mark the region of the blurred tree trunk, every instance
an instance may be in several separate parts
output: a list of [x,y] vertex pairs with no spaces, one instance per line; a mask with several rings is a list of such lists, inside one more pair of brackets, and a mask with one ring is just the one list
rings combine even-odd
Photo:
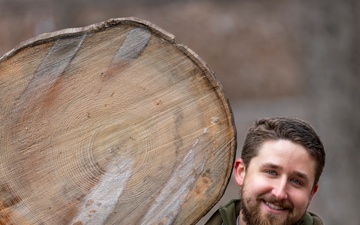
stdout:
[[[329,225],[342,224],[357,224],[359,220],[358,204],[360,185],[357,178],[360,167],[360,141],[359,137],[360,131],[360,85],[359,68],[360,60],[359,56],[360,44],[359,25],[360,9],[358,0],[346,0],[342,1],[329,0],[303,1],[303,31],[305,67],[308,84],[308,93],[316,127],[323,139],[327,153],[327,160],[323,177],[320,180],[320,188],[316,198],[320,199],[315,205],[316,211],[326,219],[325,224]],[[345,194],[339,190],[349,190]],[[331,199],[325,198],[332,195]],[[334,187],[331,183],[337,183]]]

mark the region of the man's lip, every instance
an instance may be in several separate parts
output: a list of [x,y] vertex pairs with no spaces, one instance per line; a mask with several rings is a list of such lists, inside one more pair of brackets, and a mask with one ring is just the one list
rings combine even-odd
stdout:
[[288,209],[278,206],[275,204],[268,202],[264,200],[262,201],[263,205],[267,208],[267,210],[273,213],[280,214],[278,213],[283,213],[288,211]]

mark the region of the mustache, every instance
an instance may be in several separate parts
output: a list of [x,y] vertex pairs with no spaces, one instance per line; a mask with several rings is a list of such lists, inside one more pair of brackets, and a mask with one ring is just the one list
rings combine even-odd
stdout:
[[282,208],[286,209],[290,211],[292,211],[294,207],[289,201],[285,200],[278,200],[275,196],[271,195],[268,195],[264,194],[257,197],[258,202],[259,201],[264,201],[278,206]]

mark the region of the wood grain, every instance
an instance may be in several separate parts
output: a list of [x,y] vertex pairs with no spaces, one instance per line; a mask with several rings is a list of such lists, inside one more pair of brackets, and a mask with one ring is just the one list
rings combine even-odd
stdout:
[[221,198],[230,177],[236,146],[236,131],[230,106],[218,81],[202,60],[186,46],[176,43],[172,35],[149,22],[134,18],[120,18],[82,28],[70,29],[41,35],[21,44],[0,59],[0,224],[49,224],[53,225],[68,224],[194,224]]

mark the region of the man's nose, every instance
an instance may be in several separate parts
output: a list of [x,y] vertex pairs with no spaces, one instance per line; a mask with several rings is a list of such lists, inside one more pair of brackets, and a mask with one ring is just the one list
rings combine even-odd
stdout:
[[272,194],[278,199],[276,200],[282,200],[287,199],[288,196],[286,188],[287,183],[285,178],[284,178],[280,180],[274,185],[274,186],[272,190]]

